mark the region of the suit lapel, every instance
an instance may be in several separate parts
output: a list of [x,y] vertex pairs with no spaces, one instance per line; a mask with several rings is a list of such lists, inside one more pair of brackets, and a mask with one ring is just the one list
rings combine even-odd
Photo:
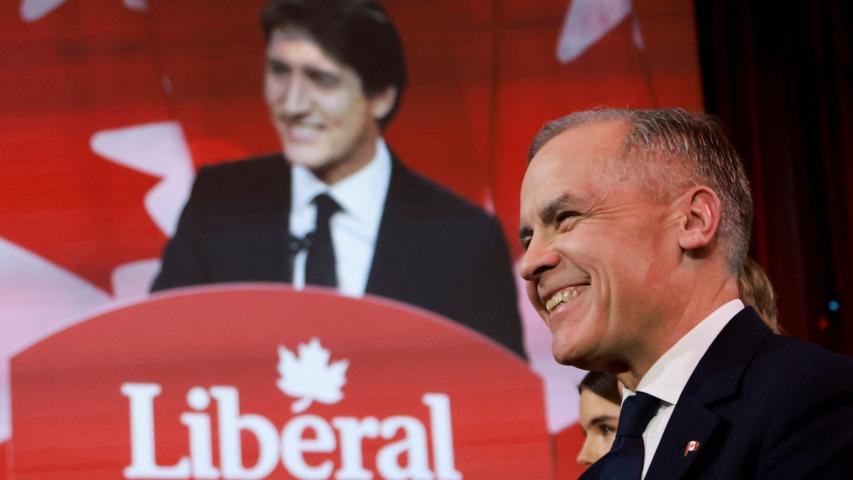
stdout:
[[704,355],[691,376],[675,407],[649,469],[646,479],[674,479],[687,478],[686,473],[695,462],[703,457],[703,452],[717,448],[716,443],[724,440],[723,435],[713,435],[718,430],[722,430],[731,420],[727,418],[725,406],[736,399],[739,384],[742,377],[762,341],[771,334],[751,308],[747,307],[735,316],[721,332]]
[[410,194],[412,189],[411,174],[392,153],[392,171],[380,226],[375,245],[373,259],[366,289],[366,293],[393,298],[403,298],[399,293],[405,279],[413,278],[409,271],[413,263],[409,257],[419,250],[418,243],[421,239],[417,235],[417,225],[411,220],[412,198]]
[[695,398],[690,398],[679,401],[656,452],[646,478],[650,479],[680,479],[706,448],[713,432],[719,427],[721,419],[717,414],[707,408],[702,400]]

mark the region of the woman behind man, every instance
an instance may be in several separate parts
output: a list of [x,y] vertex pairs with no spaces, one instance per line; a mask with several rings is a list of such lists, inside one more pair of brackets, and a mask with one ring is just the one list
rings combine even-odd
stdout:
[[[583,465],[592,465],[609,451],[614,440],[618,424],[621,401],[621,387],[614,375],[597,372],[589,372],[583,379],[578,387],[580,395],[579,404],[579,422],[585,434],[585,439],[576,461]],[[742,301],[747,305],[753,307],[771,330],[777,334],[783,333],[778,324],[775,293],[768,277],[759,264],[751,258],[747,258],[738,280],[738,285]]]

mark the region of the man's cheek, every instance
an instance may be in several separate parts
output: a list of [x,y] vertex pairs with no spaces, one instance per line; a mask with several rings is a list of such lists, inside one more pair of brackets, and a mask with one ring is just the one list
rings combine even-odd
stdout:
[[545,307],[541,302],[537,290],[537,285],[531,281],[526,281],[526,290],[528,298],[533,307],[539,312],[540,316],[544,316]]
[[347,95],[339,94],[318,94],[315,98],[322,111],[326,117],[333,119],[338,122],[341,122],[352,116],[353,112],[350,112],[352,105],[352,101]]

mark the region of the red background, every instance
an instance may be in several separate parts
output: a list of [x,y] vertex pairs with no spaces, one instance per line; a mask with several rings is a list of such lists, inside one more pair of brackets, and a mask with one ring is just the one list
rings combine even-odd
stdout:
[[[197,166],[279,149],[261,98],[263,42],[256,16],[263,0],[150,0],[146,11],[129,10],[120,0],[68,0],[35,22],[22,21],[19,10],[23,0],[0,6],[0,191],[0,237],[71,273],[108,294],[112,294],[111,275],[118,264],[159,257],[166,238],[146,213],[141,198],[159,179],[104,160],[90,150],[90,137],[100,131],[156,122],[178,121]],[[675,0],[635,0],[630,14],[570,64],[558,63],[555,52],[570,0],[432,0],[428,1],[386,0],[384,4],[401,32],[406,48],[410,82],[400,113],[386,133],[390,146],[408,165],[497,213],[517,256],[518,187],[524,171],[528,141],[544,122],[577,109],[603,105],[640,107],[674,105],[695,109],[702,107],[692,3]],[[557,456],[565,479],[576,475],[577,428],[560,433]],[[639,24],[645,48],[638,48],[631,37],[634,22]],[[23,309],[40,298],[35,294],[14,307]],[[569,398],[565,408],[577,408]]]

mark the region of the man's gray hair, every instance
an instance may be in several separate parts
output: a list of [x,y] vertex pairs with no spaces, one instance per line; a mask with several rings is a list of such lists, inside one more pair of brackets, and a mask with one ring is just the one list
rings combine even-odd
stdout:
[[692,112],[677,108],[648,110],[622,109],[597,109],[573,113],[545,124],[532,141],[528,154],[528,163],[546,143],[564,131],[586,124],[610,121],[624,121],[630,128],[623,141],[623,155],[617,171],[625,178],[638,178],[644,191],[657,201],[671,200],[691,186],[704,185],[712,189],[720,198],[722,210],[718,237],[725,252],[729,269],[735,276],[740,272],[748,253],[752,225],[753,205],[749,183],[741,159],[728,139],[721,124],[713,117],[704,113]]

